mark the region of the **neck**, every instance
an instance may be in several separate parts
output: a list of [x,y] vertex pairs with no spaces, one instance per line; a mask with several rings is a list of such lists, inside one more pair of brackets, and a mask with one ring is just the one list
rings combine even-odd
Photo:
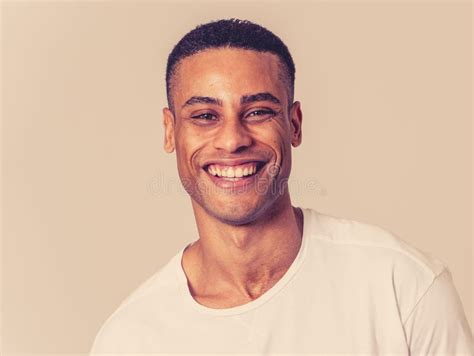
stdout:
[[243,301],[255,299],[273,286],[285,273],[294,260],[301,246],[303,222],[302,212],[292,206],[288,195],[278,207],[269,209],[253,223],[240,226],[228,225],[205,213],[193,205],[200,238],[192,245],[186,249],[183,255],[183,267],[186,273],[192,294],[196,297],[209,298],[226,295],[230,299]]

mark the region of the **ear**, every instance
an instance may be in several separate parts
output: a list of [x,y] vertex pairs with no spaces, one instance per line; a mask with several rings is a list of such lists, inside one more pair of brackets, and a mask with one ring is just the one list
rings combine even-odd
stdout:
[[302,141],[302,115],[301,106],[300,102],[297,101],[292,104],[290,111],[290,115],[291,135],[292,135],[291,139],[291,143],[294,148],[300,145]]
[[175,123],[175,119],[173,114],[169,108],[165,107],[162,112],[163,112],[163,123],[165,132],[164,139],[164,149],[167,153],[171,153],[174,151],[175,147],[174,133],[175,131],[174,125]]

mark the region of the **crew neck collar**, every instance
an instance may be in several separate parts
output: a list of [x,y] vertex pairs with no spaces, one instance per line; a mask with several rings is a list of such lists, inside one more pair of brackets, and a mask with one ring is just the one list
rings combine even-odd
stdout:
[[300,208],[303,214],[303,231],[301,244],[298,253],[290,266],[283,276],[269,289],[257,298],[244,304],[228,308],[213,308],[205,306],[199,303],[194,299],[189,290],[187,278],[182,266],[182,261],[184,250],[194,242],[190,243],[180,250],[180,251],[175,257],[175,264],[180,296],[187,305],[199,312],[210,315],[221,316],[235,315],[244,313],[254,309],[262,305],[279,293],[294,276],[302,264],[305,257],[312,223],[311,214],[311,209],[304,208]]

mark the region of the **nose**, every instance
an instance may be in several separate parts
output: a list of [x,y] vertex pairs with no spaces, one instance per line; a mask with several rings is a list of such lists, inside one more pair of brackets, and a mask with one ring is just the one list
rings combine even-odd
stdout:
[[236,117],[237,118],[232,118],[224,119],[222,124],[218,131],[214,140],[214,147],[228,152],[228,153],[232,153],[239,152],[250,146],[252,143],[252,139],[246,127],[242,123],[240,119]]

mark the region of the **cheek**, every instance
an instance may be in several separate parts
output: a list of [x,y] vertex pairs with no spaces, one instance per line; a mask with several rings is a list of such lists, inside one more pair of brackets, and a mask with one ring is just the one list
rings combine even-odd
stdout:
[[194,132],[193,133],[189,132],[184,135],[184,131],[181,131],[179,136],[176,137],[176,154],[178,166],[180,173],[184,173],[191,170],[199,168],[195,159],[196,155],[200,152],[205,145],[207,140],[200,135]]
[[269,146],[279,155],[284,153],[288,151],[288,148],[291,144],[291,138],[288,127],[284,127],[281,125],[274,125],[273,127],[257,132],[255,137],[258,137],[258,140],[265,144]]

